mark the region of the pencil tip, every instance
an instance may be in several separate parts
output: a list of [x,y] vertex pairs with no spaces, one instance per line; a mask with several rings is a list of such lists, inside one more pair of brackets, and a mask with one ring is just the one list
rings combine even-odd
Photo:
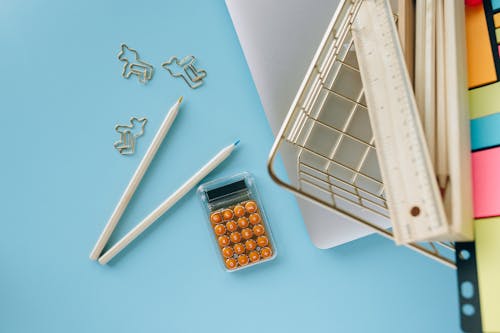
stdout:
[[239,144],[240,140],[238,140],[233,144],[236,146]]
[[183,100],[183,96],[181,96],[178,100],[179,105],[182,101]]

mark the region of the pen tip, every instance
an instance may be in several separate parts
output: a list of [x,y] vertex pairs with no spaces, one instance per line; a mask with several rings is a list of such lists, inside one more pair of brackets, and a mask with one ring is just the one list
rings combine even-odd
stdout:
[[239,144],[240,140],[238,140],[233,144],[236,146]]
[[178,100],[179,105],[182,101],[183,100],[183,96],[181,96]]

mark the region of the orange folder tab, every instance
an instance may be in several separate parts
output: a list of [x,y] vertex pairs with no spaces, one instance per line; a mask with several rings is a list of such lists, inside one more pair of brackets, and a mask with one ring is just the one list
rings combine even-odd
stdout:
[[500,13],[496,13],[494,16],[494,22],[495,28],[500,28]]
[[466,24],[467,57],[468,65],[468,83],[469,89],[497,81],[497,79],[494,62],[493,54],[489,38],[489,34],[487,26],[483,4],[472,6],[465,6]]

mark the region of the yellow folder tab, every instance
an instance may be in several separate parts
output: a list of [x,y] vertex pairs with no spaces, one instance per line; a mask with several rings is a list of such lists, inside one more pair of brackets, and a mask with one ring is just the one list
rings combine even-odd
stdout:
[[477,268],[479,287],[479,291],[483,332],[488,333],[500,332],[500,217],[492,217],[494,218],[479,219],[475,221],[476,253]]
[[469,90],[469,110],[471,119],[477,118],[489,115],[500,112],[500,81],[493,84]]
[[493,57],[493,53],[489,39],[489,35],[485,15],[483,4],[472,6],[465,6],[466,22],[467,61],[468,61],[468,83],[469,89],[497,81],[497,79]]
[[498,13],[494,15],[494,22],[495,28],[500,28],[500,13]]

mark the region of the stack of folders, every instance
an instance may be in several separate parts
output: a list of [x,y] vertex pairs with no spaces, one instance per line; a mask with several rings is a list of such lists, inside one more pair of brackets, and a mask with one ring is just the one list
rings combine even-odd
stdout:
[[459,241],[473,240],[473,215],[471,178],[469,112],[468,107],[467,68],[465,37],[465,10],[464,1],[448,0],[417,0],[415,10],[415,76],[414,87],[416,99],[438,185],[443,198],[446,216],[450,227],[447,233],[437,239]]
[[473,239],[473,220],[468,103],[465,34],[464,2],[453,0],[398,0],[399,19],[396,27],[389,0],[364,0],[352,25],[352,31],[362,78],[379,161],[396,242],[402,244],[424,241],[464,241]]

